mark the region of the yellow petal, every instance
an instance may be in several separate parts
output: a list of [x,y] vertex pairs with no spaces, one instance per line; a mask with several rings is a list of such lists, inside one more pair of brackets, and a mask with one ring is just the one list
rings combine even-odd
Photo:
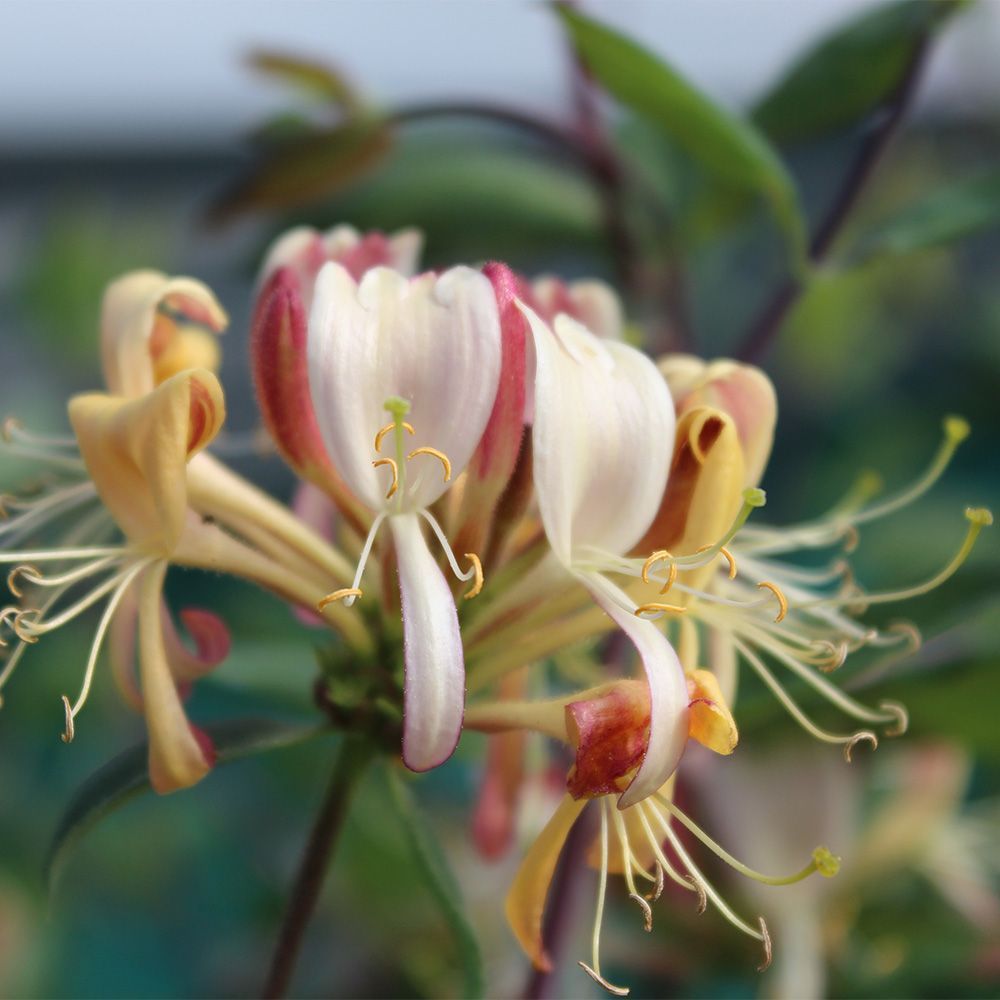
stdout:
[[735,722],[722,693],[719,683],[714,674],[707,670],[697,669],[687,675],[689,691],[692,699],[689,708],[689,736],[717,753],[724,755],[732,753],[738,743],[738,732]]
[[131,543],[142,550],[169,556],[181,533],[187,507],[186,462],[214,438],[223,423],[225,410],[222,390],[215,376],[204,370],[192,370],[174,376],[145,396],[132,400],[95,393],[74,397],[69,403],[69,415],[84,462],[102,500]]
[[[110,393],[134,398],[141,396],[178,371],[193,367],[217,368],[220,354],[214,344],[214,335],[222,332],[229,321],[209,287],[191,278],[171,278],[157,271],[146,270],[127,273],[107,287],[102,306],[102,351],[105,382]],[[213,351],[206,347],[206,341],[212,341]]]
[[210,748],[202,743],[190,725],[183,708],[164,648],[160,607],[162,588],[167,562],[159,562],[145,572],[140,585],[139,608],[140,668],[143,703],[149,739],[149,771],[151,784],[158,793],[163,794],[193,785],[206,775],[214,762]]
[[542,922],[546,897],[560,852],[572,826],[586,804],[586,800],[576,800],[566,794],[553,816],[532,845],[525,857],[510,888],[505,905],[506,916],[516,938],[537,969],[547,971],[552,967],[542,939]]

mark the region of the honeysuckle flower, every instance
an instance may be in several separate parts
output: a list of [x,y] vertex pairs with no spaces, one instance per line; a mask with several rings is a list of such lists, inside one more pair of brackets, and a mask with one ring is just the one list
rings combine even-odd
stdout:
[[464,703],[464,658],[454,597],[424,538],[420,521],[428,522],[457,578],[476,581],[470,593],[477,593],[482,584],[482,565],[476,553],[466,553],[472,568],[462,571],[430,507],[445,493],[453,476],[462,474],[479,445],[494,408],[502,365],[501,330],[493,287],[485,276],[466,268],[411,279],[383,266],[366,271],[358,284],[345,267],[330,261],[318,272],[309,322],[308,357],[311,398],[330,464],[372,516],[370,528],[351,585],[329,595],[321,604],[342,600],[349,607],[361,593],[362,578],[379,526],[388,522],[399,579],[404,632],[404,694],[403,759],[414,771],[432,768],[450,756],[459,737]]
[[[567,793],[527,852],[509,891],[505,908],[514,935],[535,966],[543,970],[551,968],[542,937],[544,907],[558,858],[570,830],[591,800],[600,810],[600,834],[589,855],[589,863],[600,871],[591,961],[578,963],[597,983],[618,996],[629,991],[606,980],[600,972],[600,939],[608,874],[622,875],[630,898],[641,908],[647,932],[652,926],[651,902],[659,898],[667,878],[697,895],[702,910],[710,900],[732,924],[764,945],[766,967],[771,957],[770,935],[762,917],[755,927],[736,915],[693,860],[671,824],[675,819],[739,873],[769,885],[792,884],[817,871],[829,877],[837,872],[838,861],[825,847],[814,850],[811,862],[795,875],[776,878],[760,874],[733,858],[673,803],[673,775],[650,796],[621,810],[610,800],[626,786],[647,752],[650,730],[650,698],[646,683],[626,679],[557,699],[539,702],[498,701],[469,707],[466,726],[488,732],[538,731],[570,745],[576,757],[567,779]],[[689,730],[686,735],[720,754],[730,754],[738,741],[735,724],[710,672],[697,671],[687,679],[690,703]],[[653,890],[645,896],[637,889],[637,879],[647,879]],[[668,842],[680,866],[671,861],[663,847]]]
[[659,506],[666,485],[675,420],[673,404],[663,378],[645,355],[627,345],[599,339],[570,317],[560,313],[551,329],[531,310],[525,307],[535,343],[534,483],[541,520],[555,559],[593,598],[635,645],[645,669],[651,704],[650,738],[643,761],[620,801],[621,809],[633,804],[663,785],[681,759],[688,725],[688,700],[684,673],[676,654],[658,627],[636,616],[638,605],[606,575],[645,533]]

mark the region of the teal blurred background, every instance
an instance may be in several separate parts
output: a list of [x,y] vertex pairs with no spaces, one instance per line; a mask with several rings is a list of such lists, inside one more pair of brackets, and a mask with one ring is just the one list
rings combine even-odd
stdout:
[[[30,428],[62,431],[66,396],[100,385],[97,315],[104,283],[128,268],[153,267],[206,280],[231,315],[222,374],[234,440],[258,429],[245,340],[256,266],[269,238],[293,222],[424,229],[428,266],[501,257],[522,271],[623,278],[621,250],[607,224],[607,192],[567,154],[536,133],[480,117],[429,116],[393,132],[391,150],[372,157],[363,172],[332,163],[329,182],[303,201],[235,186],[284,147],[243,141],[251,126],[299,129],[327,113],[314,100],[245,66],[251,48],[276,48],[344,66],[372,109],[467,100],[572,119],[572,62],[554,14],[522,4],[147,4],[146,26],[121,5],[6,4],[0,14],[0,32],[17,50],[0,73],[6,103],[0,115],[0,400]],[[777,438],[766,480],[768,522],[796,521],[826,509],[865,469],[877,469],[889,488],[912,480],[934,453],[946,413],[965,415],[974,431],[933,493],[889,521],[865,528],[855,560],[860,581],[871,588],[923,579],[945,563],[961,541],[965,505],[997,506],[1000,363],[1000,88],[996,65],[1000,7],[981,3],[936,26],[914,103],[808,290],[793,304],[762,359],[781,401]],[[904,611],[925,633],[924,648],[862,694],[905,701],[913,715],[910,734],[847,767],[833,748],[824,757],[747,678],[738,707],[742,759],[718,774],[695,767],[681,794],[705,826],[762,866],[796,851],[796,828],[813,824],[846,859],[840,881],[795,902],[791,924],[815,924],[814,938],[796,943],[819,991],[831,996],[995,996],[1000,988],[1000,725],[1000,541],[987,531],[959,576]],[[72,746],[62,745],[60,695],[76,689],[91,631],[83,620],[28,652],[0,711],[0,994],[8,996],[244,996],[258,992],[290,879],[332,758],[335,736],[232,764],[182,795],[139,798],[84,836],[50,894],[41,877],[48,842],[73,791],[95,769],[143,735],[101,672]],[[654,350],[686,348],[709,357],[737,352],[758,313],[786,279],[787,255],[767,208],[713,173],[678,140],[631,111],[600,102],[600,118],[629,178],[613,209],[626,224],[641,274],[627,273],[629,315]],[[307,996],[456,996],[462,989],[451,933],[410,864],[382,774],[364,786],[308,941],[295,992]],[[663,55],[726,106],[756,108],[801,49],[880,4],[693,3],[585,5]],[[173,571],[171,597],[218,610],[233,627],[233,654],[192,701],[194,718],[311,718],[316,636],[298,625],[283,605],[248,588]],[[648,937],[620,893],[613,893],[604,953],[608,978],[632,982],[634,996],[766,996],[781,992],[784,972],[755,973],[756,955],[721,921],[667,897]],[[452,862],[481,942],[490,996],[520,995],[529,973],[504,924],[500,902],[518,859],[487,865],[468,843],[469,809],[481,771],[482,743],[471,737],[447,766],[413,786]],[[794,104],[764,122],[794,177],[815,228],[878,118],[872,106],[815,133],[794,121]],[[243,452],[232,463],[285,499],[293,482],[278,460]],[[943,191],[944,204],[931,224],[877,241],[908,207]],[[554,996],[597,995],[572,961],[546,989]],[[0,489],[13,490],[30,469],[4,460]],[[587,885],[574,932],[586,939],[591,910]],[[916,816],[902,831],[882,833],[889,815]],[[948,197],[967,178],[985,178],[973,195]],[[768,912],[735,881],[729,896]],[[816,92],[835,99],[844,84],[831,77]],[[59,39],[50,44],[43,17],[59,17]],[[229,191],[225,225],[207,221]],[[752,834],[762,806],[771,824]]]

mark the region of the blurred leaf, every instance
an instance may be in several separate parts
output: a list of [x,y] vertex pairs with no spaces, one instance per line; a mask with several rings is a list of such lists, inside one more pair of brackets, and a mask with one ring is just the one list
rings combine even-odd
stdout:
[[481,955],[476,937],[467,917],[459,886],[448,864],[435,835],[428,825],[396,767],[388,765],[386,771],[392,803],[396,809],[399,828],[403,831],[414,862],[452,931],[463,966],[465,979],[462,996],[472,998],[483,996],[484,986]]
[[281,144],[266,153],[242,180],[220,198],[209,211],[210,221],[220,222],[244,211],[282,209],[302,205],[340,190],[371,170],[383,160],[392,145],[392,132],[382,118],[368,117],[351,121],[331,130],[316,130],[310,135]]
[[885,221],[861,238],[857,251],[852,256],[852,263],[884,255],[901,255],[946,244],[988,228],[1000,226],[1000,171],[994,171],[944,187],[921,200],[905,207],[893,217]]
[[812,138],[850,124],[887,101],[904,80],[914,60],[933,33],[957,10],[964,5],[964,0],[942,0],[935,2],[904,0],[869,12],[829,35],[798,61],[769,93],[759,102],[754,114],[756,124],[775,140],[783,142]]
[[328,65],[289,54],[266,50],[260,50],[250,54],[249,63],[254,69],[276,77],[330,102],[347,112],[356,110],[360,105],[357,93],[344,76]]
[[[134,797],[151,790],[147,767],[147,747],[145,743],[131,748],[115,757],[86,780],[71,800],[58,825],[50,846],[45,865],[45,879],[50,886],[54,884],[67,852],[88,830]],[[204,726],[204,731],[211,737],[220,764],[272,750],[294,745],[331,732],[328,728],[312,721],[291,723],[265,719],[243,719],[226,721]]]
[[631,40],[562,4],[556,8],[568,29],[579,56],[600,83],[622,103],[665,130],[682,147],[719,178],[737,186],[760,193],[766,198],[789,242],[794,261],[799,268],[805,268],[805,226],[794,185],[778,156],[754,126],[712,102],[658,57]]

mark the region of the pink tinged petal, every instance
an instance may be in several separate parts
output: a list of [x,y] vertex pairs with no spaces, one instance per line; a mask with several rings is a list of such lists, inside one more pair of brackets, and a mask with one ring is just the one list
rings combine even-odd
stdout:
[[452,754],[460,735],[464,710],[465,676],[463,652],[456,608],[450,587],[427,546],[422,534],[418,514],[404,514],[389,518],[396,553],[403,616],[405,665],[403,761],[413,771],[424,771],[438,766]]
[[672,646],[653,623],[641,619],[625,609],[631,602],[615,584],[594,574],[580,575],[597,602],[631,640],[641,658],[649,690],[650,708],[649,742],[642,764],[618,803],[619,809],[625,809],[657,791],[675,771],[684,751],[689,731],[689,696],[683,668]]
[[524,432],[524,410],[526,394],[526,363],[525,350],[528,333],[527,323],[516,303],[519,290],[517,276],[502,263],[489,263],[482,270],[493,286],[499,313],[502,349],[499,383],[492,411],[480,442],[469,463],[459,522],[458,550],[481,550],[485,534],[500,496],[507,486],[516,465]]
[[[439,276],[427,274],[411,280],[381,266],[367,272],[359,285],[339,264],[329,263],[320,272],[309,322],[308,361],[312,397],[330,460],[353,492],[372,509],[386,509],[386,470],[373,468],[375,433],[390,420],[384,405],[390,397],[401,397],[411,404],[406,419],[416,430],[405,442],[410,449],[431,446],[449,457],[454,477],[463,470],[474,453],[492,411],[500,375],[501,341],[497,306],[489,280],[468,268],[456,268]],[[407,486],[400,500],[405,511],[429,506],[447,489],[440,467],[429,456],[419,456],[406,466]]]
[[[291,506],[297,517],[323,539],[332,542],[334,538],[337,510],[327,494],[311,483],[305,482],[299,484],[293,495]],[[325,626],[324,618],[314,612],[295,606],[292,612],[302,624],[315,627]]]
[[188,722],[166,654],[160,610],[162,586],[167,564],[161,561],[144,573],[141,580],[139,602],[140,669],[144,709],[149,737],[149,769],[151,784],[156,792],[163,794],[193,785],[202,779],[212,767],[215,758],[206,734],[195,730]]
[[566,722],[571,741],[576,749],[575,762],[567,781],[567,789],[574,798],[591,797],[619,792],[623,778],[640,765],[647,751],[650,723],[649,687],[644,681],[623,680],[600,695],[569,703],[566,707]]
[[624,316],[620,300],[612,288],[603,282],[596,280],[586,280],[568,284],[558,278],[546,276],[536,280],[532,286],[533,301],[528,302],[548,324],[552,325],[557,315],[563,313],[577,320],[596,336],[603,339],[622,340],[624,331]]
[[112,675],[125,702],[137,712],[143,712],[142,698],[135,672],[136,646],[138,618],[138,587],[133,583],[122,596],[109,626],[108,649]]
[[225,329],[228,319],[209,287],[191,278],[171,278],[157,271],[136,271],[125,275],[108,286],[103,299],[101,321],[103,366],[106,385],[113,394],[135,398],[148,393],[157,384],[183,368],[196,367],[216,368],[219,353],[214,347],[214,336]]
[[195,645],[195,651],[189,650],[178,633],[172,617],[164,602],[161,607],[161,614],[165,648],[171,671],[177,683],[193,682],[204,676],[224,661],[230,652],[231,640],[228,628],[220,617],[209,611],[195,608],[185,608],[178,613],[181,621]]
[[280,267],[268,278],[258,296],[251,331],[251,362],[258,402],[264,422],[282,455],[294,470],[331,496],[358,529],[364,533],[367,516],[338,475],[328,459],[312,402],[307,364],[307,313],[302,294],[303,282],[290,267]]
[[533,434],[535,488],[545,532],[557,556],[569,567],[580,549],[597,549],[610,554],[623,554],[643,535],[656,513],[666,484],[675,426],[674,406],[664,380],[650,359],[627,345],[600,340],[568,316],[558,316],[551,331],[532,310],[523,307],[531,327],[536,350],[535,415]]

